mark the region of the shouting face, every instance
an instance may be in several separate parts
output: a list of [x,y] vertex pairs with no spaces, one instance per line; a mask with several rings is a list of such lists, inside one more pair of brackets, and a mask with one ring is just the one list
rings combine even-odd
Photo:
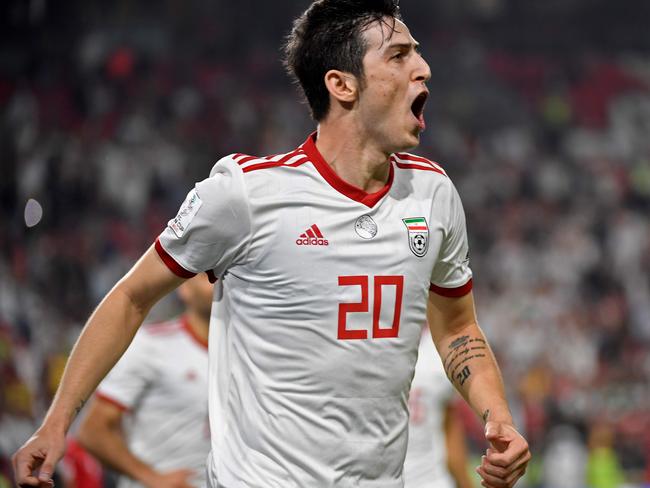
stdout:
[[428,93],[425,83],[431,77],[430,68],[418,51],[418,43],[414,40],[405,24],[398,20],[386,18],[383,22],[374,22],[363,33],[367,48],[363,61],[364,77],[359,94],[358,107],[361,120],[366,131],[375,141],[379,141],[385,152],[390,153],[412,148],[418,145],[420,133],[425,127],[423,112]]

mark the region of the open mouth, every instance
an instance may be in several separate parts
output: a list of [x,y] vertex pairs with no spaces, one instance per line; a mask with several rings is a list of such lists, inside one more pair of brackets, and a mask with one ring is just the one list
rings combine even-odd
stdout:
[[428,91],[423,91],[416,97],[411,106],[411,110],[413,114],[418,120],[420,124],[421,129],[424,130],[425,123],[424,121],[423,112],[428,96]]

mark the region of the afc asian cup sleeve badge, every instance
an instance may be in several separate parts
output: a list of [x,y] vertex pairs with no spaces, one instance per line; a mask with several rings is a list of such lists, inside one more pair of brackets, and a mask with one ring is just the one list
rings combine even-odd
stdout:
[[170,228],[178,238],[182,237],[185,231],[196,215],[201,207],[203,203],[198,194],[196,189],[192,189],[188,194],[185,200],[181,206],[176,217],[167,223]]
[[422,257],[426,255],[428,249],[429,239],[429,229],[425,217],[413,217],[402,219],[407,229],[409,246],[409,248],[413,254],[418,257]]

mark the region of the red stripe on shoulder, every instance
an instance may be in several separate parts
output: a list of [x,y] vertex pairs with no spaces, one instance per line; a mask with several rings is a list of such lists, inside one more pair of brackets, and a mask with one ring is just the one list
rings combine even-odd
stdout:
[[282,163],[286,163],[287,161],[301,153],[302,151],[301,149],[297,149],[293,151],[286,154],[281,158],[275,162]]
[[117,400],[99,391],[95,391],[95,396],[97,399],[113,405],[113,406],[117,407],[120,411],[125,412],[130,410],[130,408],[126,406]]
[[392,157],[399,159],[401,164],[410,164],[407,162],[419,163],[435,169],[440,173],[446,175],[446,173],[442,167],[437,163],[426,158],[406,153],[396,153]]
[[191,278],[197,274],[187,270],[177,263],[173,257],[167,253],[167,252],[162,246],[162,245],[157,237],[155,244],[155,249],[162,260],[165,264],[173,273],[182,278]]
[[[252,161],[257,160],[268,162],[283,163],[295,156],[301,151],[301,147],[295,150],[288,153],[281,153],[265,156],[264,157],[252,156],[241,153],[237,153],[233,158],[237,163],[237,164],[242,165]],[[278,156],[282,156],[279,160],[275,160]]]
[[[296,167],[308,161],[308,157],[301,146],[290,152],[262,157],[252,156],[241,153],[238,153],[233,156],[233,160],[241,167],[243,172],[246,173],[257,170],[283,166]],[[288,162],[300,155],[304,155],[304,157],[290,163]]]
[[425,163],[436,167],[441,168],[437,163],[426,158],[407,153],[396,153],[396,156],[401,159],[405,160]]
[[240,163],[242,159],[249,158],[255,159],[256,157],[257,156],[253,156],[243,153],[237,153],[232,156],[232,158],[233,160],[239,163]]
[[242,155],[243,157],[237,161],[236,159],[237,164],[241,165],[247,162],[257,159],[263,159],[256,156]]
[[413,169],[425,171],[432,171],[442,175],[447,176],[443,170],[430,166],[429,167],[420,165],[412,164],[398,163],[400,162],[395,161],[396,166],[401,169]]
[[281,166],[285,165],[283,163],[271,162],[267,162],[265,163],[253,164],[242,169],[243,172],[246,173],[257,170]]
[[430,291],[442,296],[446,297],[453,298],[461,297],[466,295],[472,290],[473,286],[473,281],[470,277],[470,280],[462,286],[454,288],[446,288],[440,287],[430,282]]
[[294,162],[289,164],[285,164],[285,166],[292,167],[297,167],[309,161],[309,159],[306,155],[305,157],[299,159]]
[[[287,163],[291,158],[288,158],[284,161],[274,161],[252,164],[241,169],[245,173],[257,170],[283,166],[288,167],[297,167],[310,160],[306,156],[303,158],[301,158],[296,161],[291,163]],[[291,157],[294,157],[298,155],[298,153],[291,155]]]

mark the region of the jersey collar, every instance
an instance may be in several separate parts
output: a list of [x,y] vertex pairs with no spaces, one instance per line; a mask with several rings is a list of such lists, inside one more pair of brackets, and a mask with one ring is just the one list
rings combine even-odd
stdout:
[[183,315],[181,318],[182,326],[188,335],[200,346],[208,350],[208,342],[202,338],[194,331],[190,325],[187,315]]
[[338,176],[331,167],[324,159],[318,150],[315,144],[317,133],[313,132],[301,146],[322,177],[336,190],[347,197],[353,200],[363,204],[370,208],[374,207],[388,192],[392,186],[394,175],[394,168],[392,162],[390,163],[389,176],[386,185],[378,191],[373,193],[368,193],[361,189],[348,183]]

